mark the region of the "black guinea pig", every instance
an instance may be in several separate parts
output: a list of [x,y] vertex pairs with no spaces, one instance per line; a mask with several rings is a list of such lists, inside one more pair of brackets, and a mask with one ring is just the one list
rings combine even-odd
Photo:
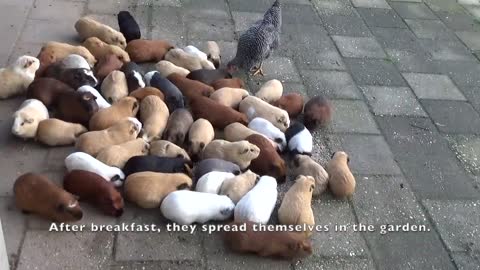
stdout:
[[192,164],[191,161],[181,158],[162,157],[151,155],[146,156],[135,156],[129,159],[124,166],[123,171],[126,177],[134,173],[148,171],[152,172],[167,173],[183,173],[191,176],[191,168]]
[[117,16],[120,31],[124,36],[128,44],[131,40],[141,39],[141,33],[140,28],[138,24],[132,15],[127,11],[120,11]]
[[160,73],[156,72],[150,80],[150,86],[154,87],[160,90],[164,94],[165,98],[165,102],[169,110],[170,114],[174,112],[176,109],[185,107],[184,97],[181,91],[171,82],[166,78],[162,77]]
[[128,89],[129,93],[139,88],[142,88],[146,86],[144,79],[144,74],[141,68],[136,63],[132,62],[127,62],[129,63],[125,63],[122,67],[121,70],[125,75],[127,81]]

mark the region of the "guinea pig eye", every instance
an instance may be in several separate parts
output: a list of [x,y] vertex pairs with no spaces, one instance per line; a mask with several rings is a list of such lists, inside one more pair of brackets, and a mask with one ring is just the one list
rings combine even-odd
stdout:
[[205,143],[201,142],[200,145],[200,149],[206,148],[205,147]]
[[34,120],[30,118],[24,120],[26,121],[21,124],[25,124],[24,123],[30,124],[34,122]]
[[[336,152],[335,152],[331,155],[331,159],[333,159],[334,155],[335,157]],[[347,162],[348,162],[348,161],[347,160]]]
[[110,96],[109,98],[108,96],[107,101],[112,104],[113,102],[113,100]]
[[92,98],[91,97],[87,95],[84,95],[82,96],[83,100],[88,101]]
[[310,190],[308,191],[312,192],[313,192],[313,191],[315,188],[314,184],[313,186],[312,184],[310,187]]
[[56,211],[61,212],[65,212],[66,209],[65,205],[61,204],[59,204],[58,206],[57,204]]
[[350,158],[348,156],[347,158],[347,163],[351,162],[350,161]]

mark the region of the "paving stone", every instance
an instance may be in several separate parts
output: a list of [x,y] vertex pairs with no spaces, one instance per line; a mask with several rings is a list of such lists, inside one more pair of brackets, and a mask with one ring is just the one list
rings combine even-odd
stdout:
[[368,28],[361,18],[356,12],[350,16],[335,15],[327,16],[323,16],[322,18],[325,27],[328,32],[332,35],[357,36],[359,37],[368,36],[372,36]]
[[263,13],[267,11],[269,7],[273,4],[273,1],[269,0],[258,0],[254,1],[236,0],[228,0],[229,6],[232,11],[236,11],[257,12],[261,12]]
[[295,269],[302,270],[335,270],[339,269],[348,270],[365,270],[374,269],[373,262],[371,259],[369,259],[358,257],[330,257],[332,258],[318,257],[314,255],[299,263],[295,265]]
[[439,20],[428,20],[406,19],[405,21],[409,26],[410,28],[418,38],[426,38],[438,40],[445,39],[455,39],[455,38],[451,31]]
[[182,5],[182,1],[180,0],[139,0],[137,3],[137,5],[141,5],[158,6],[162,6],[181,7]]
[[0,3],[0,13],[1,17],[4,22],[9,22],[0,25],[0,31],[2,34],[2,41],[0,44],[0,62],[2,66],[7,63],[10,54],[15,45],[15,43],[23,28],[25,20],[28,14],[29,8],[27,4],[23,5],[19,5],[15,2],[9,2],[7,3]]
[[230,21],[222,20],[217,20],[204,19],[200,20],[194,20],[186,22],[187,32],[187,36],[189,40],[216,40],[232,41],[234,38],[234,29],[233,25]]
[[450,201],[424,200],[423,202],[438,230],[442,239],[449,250],[453,252],[466,252],[470,250],[480,250],[480,237],[478,225],[480,221],[479,209],[480,201]]
[[456,85],[463,86],[476,86],[480,85],[480,65],[476,62],[454,61],[437,61],[436,63],[437,67],[442,73],[447,75],[454,81]]
[[346,16],[351,16],[356,14],[355,9],[350,2],[351,1],[335,0],[313,0],[312,2],[320,16],[322,17],[327,16],[337,15]]
[[464,61],[475,61],[468,49],[464,45],[457,41],[453,40],[439,40],[423,39],[418,40],[422,45],[425,50],[428,51],[434,60],[441,60]]
[[445,11],[443,12],[458,13],[464,13],[464,8],[463,10],[462,6],[457,3],[457,0],[424,0],[424,1],[430,8],[431,9],[436,12],[440,12]]
[[29,17],[30,19],[47,20],[60,21],[64,23],[72,23],[72,28],[78,18],[82,17],[83,12],[85,7],[85,3],[81,2],[68,2],[56,0],[40,0],[35,2],[35,4],[32,9]]
[[405,80],[406,79],[418,98],[423,99],[437,99],[460,100],[465,100],[464,96],[452,82],[448,76],[435,74],[406,73],[403,74]]
[[480,18],[480,8],[475,6],[468,6],[470,7],[466,8],[469,13],[475,18],[477,19]]
[[469,103],[458,101],[423,100],[422,103],[425,109],[433,120],[441,132],[449,133],[472,134],[480,134],[480,116]]
[[352,0],[352,2],[355,7],[368,8],[389,9],[391,8],[385,0]]
[[473,18],[475,17],[469,16],[467,12],[461,13],[438,12],[437,11],[437,16],[441,19],[448,28],[454,31],[480,31],[480,25],[478,21]]
[[467,99],[478,112],[480,112],[480,87],[479,87],[461,86],[460,88],[463,93]]
[[[237,43],[233,41],[234,42],[226,41],[217,41],[217,43],[220,49],[221,55],[221,66],[226,66],[230,60],[232,60],[235,56],[237,48]],[[205,52],[207,51],[207,41],[195,40],[190,40],[189,43],[195,46],[201,50]]]
[[266,75],[262,78],[252,78],[256,81],[260,80],[265,81],[272,79],[277,79],[283,82],[283,81],[300,82],[300,78],[293,62],[291,59],[283,57],[278,57],[274,56],[276,57],[271,57],[264,62],[263,66],[263,70]]
[[301,72],[306,85],[311,96],[317,94],[321,94],[331,98],[361,99],[360,93],[357,87],[353,81],[349,73],[340,71],[323,71],[305,70]]
[[54,41],[70,43],[78,43],[78,37],[72,25],[66,24],[61,24],[55,21],[35,20],[27,20],[25,28],[23,32],[20,37],[20,43],[34,43],[41,44],[45,43],[49,41]]
[[205,0],[201,1],[191,0],[183,0],[182,16],[189,18],[200,18],[198,19],[206,18],[213,19],[226,20],[230,19],[228,8],[226,1],[222,0]]
[[36,269],[40,264],[43,268],[52,270],[61,269],[106,269],[110,263],[114,239],[113,234],[105,232],[77,232],[79,233],[66,232],[27,231],[24,242],[17,269],[19,270],[28,269]]
[[308,5],[286,4],[282,4],[282,23],[291,24],[321,24],[321,21],[312,6]]
[[324,134],[324,130],[321,129],[316,131],[312,133],[314,146],[312,153],[312,159],[314,159],[320,165],[325,167],[329,160],[330,160],[333,153],[329,148],[330,137]]
[[367,133],[378,134],[379,132],[376,126],[375,122],[370,113],[367,106],[363,101],[345,100],[332,100],[333,105],[332,128],[333,132],[344,132]]
[[179,8],[169,7],[152,7],[152,14],[156,14],[152,18],[152,39],[165,39],[170,41],[176,44],[177,46],[182,47],[187,45],[187,36],[184,22],[181,16],[181,12]]
[[201,261],[158,261],[154,262],[150,261],[136,262],[129,262],[115,262],[110,266],[109,270],[148,270],[169,269],[190,270],[203,269]]
[[430,9],[422,3],[402,3],[398,2],[396,3],[392,3],[390,4],[401,17],[407,19],[436,19],[436,17]]
[[413,2],[420,3],[423,1],[421,0],[389,0],[392,2]]
[[386,60],[368,59],[346,59],[344,60],[350,71],[352,76],[356,82],[360,85],[379,85],[400,86],[404,86],[405,82],[400,74],[392,63]]
[[336,44],[340,52],[343,57],[366,58],[385,58],[386,54],[378,43],[374,38],[366,38],[339,36],[332,36],[332,38]]
[[458,269],[461,270],[478,269],[478,268],[480,264],[480,258],[478,254],[455,253],[454,253],[450,254],[453,258]]
[[372,33],[383,48],[398,50],[401,51],[415,52],[422,51],[422,48],[416,38],[411,31],[407,29],[393,28],[388,28],[372,27],[371,29]]
[[364,19],[367,25],[371,27],[399,28],[407,28],[401,17],[396,14],[393,10],[387,9],[376,9],[358,8],[357,10]]
[[232,12],[232,16],[235,23],[235,31],[238,32],[242,32],[246,30],[250,27],[257,21],[262,19],[264,14],[263,13],[243,12]]
[[382,130],[386,140],[392,150],[395,159],[401,168],[412,189],[416,194],[418,198],[440,198],[444,199],[467,198],[478,198],[479,194],[478,189],[475,189],[471,178],[460,165],[454,153],[449,149],[448,142],[436,131],[435,127],[429,119],[423,118],[389,117],[377,117],[377,122]]
[[86,13],[92,13],[113,14],[117,14],[119,11],[123,10],[127,10],[133,6],[134,1],[126,0],[128,1],[122,0],[104,0],[100,1],[89,1],[87,7],[88,12]]
[[393,116],[402,115],[427,117],[427,115],[418,102],[415,96],[408,87],[393,87],[371,86],[362,86],[361,88],[370,105],[372,108],[375,115],[395,115]]
[[414,51],[403,50],[391,49],[385,49],[388,55],[386,60],[393,63],[400,71],[405,72],[433,73],[440,73],[435,62],[428,53],[419,49]]
[[296,83],[284,82],[286,83],[282,83],[284,88],[283,91],[284,94],[293,93],[297,93],[301,94],[304,98],[306,100],[308,99],[309,95],[305,87],[302,83]]
[[480,50],[480,34],[475,32],[456,32],[457,36],[472,50]]
[[12,270],[18,259],[18,255],[20,246],[22,241],[25,229],[25,216],[16,208],[13,197],[0,197],[0,208],[1,224],[5,241],[9,263]]

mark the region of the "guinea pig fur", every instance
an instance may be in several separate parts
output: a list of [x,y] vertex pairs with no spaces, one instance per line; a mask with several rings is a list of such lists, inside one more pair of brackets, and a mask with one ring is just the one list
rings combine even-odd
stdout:
[[116,124],[129,117],[135,117],[139,109],[139,102],[135,98],[131,97],[124,97],[114,104],[108,108],[102,109],[95,113],[90,120],[89,125],[89,131],[103,130],[108,128]]
[[287,112],[284,110],[276,107],[256,97],[252,96],[248,96],[240,102],[239,111],[243,113],[247,116],[249,120],[259,117],[263,118],[269,121],[283,132],[289,127],[290,123],[290,119]]
[[182,148],[171,142],[164,140],[155,140],[157,141],[152,141],[150,144],[150,155],[153,155],[161,157],[166,157],[175,158],[173,157],[182,158],[190,161],[191,160],[189,156],[186,151]]
[[232,142],[244,140],[249,136],[255,134],[259,135],[263,135],[249,128],[242,124],[238,123],[233,123],[227,126],[226,126],[224,130],[224,134],[225,140]]
[[207,145],[214,139],[215,133],[214,129],[212,125],[207,119],[199,118],[192,124],[188,133],[188,138],[186,144],[188,148],[188,152],[190,156],[194,159],[198,157],[204,149],[206,145]]
[[160,208],[163,216],[168,219],[178,224],[187,225],[197,222],[198,223],[204,223],[210,220],[216,220],[221,221],[229,219],[232,215],[235,207],[234,203],[226,196],[208,193],[197,192],[185,190],[171,192],[163,201]]
[[207,54],[203,52],[196,47],[192,45],[189,45],[182,49],[185,51],[185,52],[198,57],[199,58],[206,60],[207,60]]
[[215,41],[208,41],[207,44],[207,53],[208,51],[207,58],[208,60],[213,63],[214,67],[218,69],[220,66],[221,62],[221,58],[220,49],[218,45]]
[[353,195],[356,186],[356,182],[354,177],[350,170],[348,164],[350,160],[348,156],[345,152],[340,151],[334,153],[331,160],[327,163],[326,170],[329,176],[328,184],[329,188],[336,197],[343,198]]
[[124,189],[126,198],[130,201],[143,208],[156,208],[160,207],[162,200],[169,194],[177,190],[188,189],[192,188],[192,181],[189,176],[181,173],[160,173],[147,171],[145,172],[140,172],[129,175],[126,180]]
[[80,201],[86,201],[94,205],[104,212],[107,215],[118,217],[123,214],[124,202],[122,197],[113,184],[107,181],[101,176],[88,171],[74,170],[66,174],[63,181],[63,185],[66,191],[67,191],[78,196]]
[[118,168],[109,166],[98,160],[92,156],[86,153],[82,152],[75,152],[66,157],[65,161],[65,165],[68,172],[75,170],[88,171],[96,174],[102,177],[107,181],[111,182],[117,187],[121,186],[125,178],[125,174]]
[[93,74],[93,72],[89,69],[78,68],[68,69],[61,68],[61,64],[52,64],[44,71],[44,76],[56,79],[61,81],[67,84],[72,88],[76,89],[82,86],[90,86],[94,87],[98,85],[98,81]]
[[131,61],[130,57],[126,51],[119,47],[115,45],[111,45],[104,42],[96,37],[90,37],[84,41],[82,45],[88,49],[94,56],[94,57],[98,59],[110,54],[112,54],[116,55],[119,60],[125,63],[127,63]]
[[228,196],[235,204],[247,193],[252,189],[260,178],[261,177],[254,173],[250,170],[248,170],[244,173],[236,176],[232,178],[227,179],[222,183],[219,194]]
[[126,45],[127,45],[126,40],[122,33],[104,24],[98,22],[91,18],[87,17],[81,17],[75,24],[75,28],[81,39],[84,40],[93,37],[97,38],[108,44],[114,45],[120,48],[125,49]]
[[112,104],[116,102],[122,98],[128,96],[128,87],[126,77],[124,73],[120,71],[114,70],[103,80],[101,87],[101,93],[110,104]]
[[[313,177],[300,175],[295,180],[295,182],[285,194],[281,204],[278,210],[278,218],[280,224],[291,225],[301,225],[305,224],[313,227],[315,223],[312,207],[311,206],[312,194],[315,188],[315,181]],[[311,235],[311,230],[307,230],[306,234]]]
[[197,181],[195,190],[199,192],[202,192],[215,194],[219,194],[221,186],[225,180],[236,177],[235,176],[235,175],[231,173],[227,172],[221,172],[213,171],[204,175],[200,178]]
[[75,145],[76,149],[89,154],[95,156],[104,148],[113,145],[119,144],[136,139],[143,125],[135,118],[130,117],[119,122],[112,126],[107,129],[99,131],[90,131],[83,134],[79,136],[77,140]]
[[206,69],[200,69],[190,72],[187,76],[187,78],[199,81],[208,85],[212,84],[215,81],[221,79],[231,79],[232,75],[227,71],[223,69],[212,69],[214,70]]
[[65,69],[68,69],[79,68],[91,70],[91,66],[90,65],[85,58],[77,54],[71,54],[67,56],[67,57],[60,61],[61,67]]
[[177,145],[183,145],[184,142],[190,128],[193,123],[193,118],[191,114],[188,110],[184,109],[176,109],[170,116],[165,130],[163,136],[164,139],[169,141]]
[[288,148],[291,153],[296,154],[300,154],[311,155],[313,147],[313,138],[310,132],[301,122],[295,122],[286,130],[285,135],[288,142]]
[[265,101],[265,102],[272,103],[276,101],[282,97],[283,91],[283,86],[281,82],[279,80],[273,79],[274,80],[267,81],[259,90],[255,95],[257,97]]
[[146,86],[150,86],[150,82],[152,77],[157,73],[159,73],[158,71],[154,70],[155,71],[151,71],[146,73],[145,72],[144,79]]
[[76,46],[65,43],[55,42],[47,42],[42,48],[38,56],[37,57],[40,62],[40,66],[36,74],[38,76],[42,76],[44,72],[48,66],[61,60],[67,57],[72,54],[76,54],[81,56],[85,58],[89,64],[90,67],[93,67],[97,61],[94,56],[90,53],[88,49],[82,46]]
[[247,90],[239,88],[223,88],[218,90],[217,90],[210,95],[210,98],[218,103],[232,108],[237,109],[240,103],[245,97],[249,96],[249,92]]
[[291,93],[284,95],[279,99],[271,104],[282,109],[288,112],[290,118],[294,118],[301,114],[303,111],[304,103],[304,99],[302,95],[297,93]]
[[52,221],[59,222],[68,222],[80,220],[83,216],[82,210],[75,196],[56,185],[46,177],[42,175],[31,173],[26,173],[17,178],[13,188],[16,207],[26,213],[33,213]]
[[261,150],[257,158],[253,159],[250,165],[250,169],[254,172],[260,175],[268,175],[276,178],[279,183],[285,182],[286,176],[286,166],[285,162],[272,145],[264,136],[256,135],[252,135],[247,137],[247,141],[256,146]]
[[167,77],[173,73],[177,73],[182,76],[185,77],[190,73],[190,71],[182,67],[177,66],[174,64],[168,61],[164,60],[158,62],[155,66],[155,67],[162,77]]
[[25,139],[34,138],[37,132],[39,123],[43,120],[48,119],[49,117],[48,109],[45,106],[41,101],[34,99],[28,99],[23,102],[19,108],[13,115],[13,119],[14,119],[11,131],[15,136]]
[[124,63],[114,54],[108,54],[101,57],[98,62],[95,66],[95,74],[97,78],[101,81],[103,81],[105,77],[107,77],[112,71],[121,69]]
[[324,192],[327,188],[329,176],[325,169],[321,165],[317,163],[310,157],[306,155],[296,155],[293,160],[292,165],[292,171],[293,175],[298,176],[300,175],[311,176],[315,179],[315,188],[313,192],[313,196],[318,196]]
[[120,11],[117,16],[118,23],[120,32],[122,33],[126,40],[127,44],[131,41],[133,40],[140,39],[141,37],[141,33],[140,28],[138,24],[130,12],[126,11]]
[[256,159],[260,153],[260,149],[255,145],[248,142],[249,141],[230,142],[223,140],[214,140],[205,147],[202,153],[202,158],[205,159],[210,158],[214,158],[223,159],[237,164],[243,170],[250,166],[252,160]]
[[51,78],[38,78],[32,82],[29,86],[27,90],[27,96],[26,94],[27,99],[37,99],[41,101],[47,108],[51,108],[56,105],[57,105],[59,96],[62,93],[75,91],[70,86],[58,80]]
[[315,96],[306,103],[304,109],[304,125],[310,130],[314,130],[319,127],[324,127],[331,121],[332,115],[332,106],[330,101],[326,97],[322,96]]
[[168,108],[170,113],[173,113],[177,109],[185,107],[184,96],[183,98],[182,92],[178,89],[176,85],[175,85],[166,78],[162,77],[159,73],[155,73],[152,77],[150,81],[150,85],[160,90],[164,94],[165,98],[165,102]]
[[245,89],[245,85],[242,79],[238,78],[232,78],[230,79],[220,79],[215,81],[210,85],[216,90],[226,87],[231,88],[240,88]]
[[239,175],[241,172],[240,167],[236,164],[232,162],[227,161],[220,159],[212,158],[202,160],[195,165],[193,172],[194,179],[198,180],[203,176],[211,172],[223,172],[230,173],[234,175]]
[[56,105],[56,117],[61,120],[68,122],[77,123],[81,124],[88,127],[90,119],[99,109],[99,107],[96,101],[96,97],[92,93],[88,92],[66,91],[68,92],[62,93],[58,96],[58,101]]
[[87,85],[85,85],[80,87],[76,90],[79,92],[86,92],[90,93],[96,97],[95,99],[100,109],[105,109],[111,107],[111,104],[105,100],[105,99],[96,89],[91,86]]
[[283,231],[260,231],[258,227],[254,228],[256,224],[251,222],[241,223],[237,222],[232,225],[239,227],[245,224],[246,230],[233,231],[225,232],[224,239],[226,246],[234,252],[243,253],[254,253],[264,257],[276,257],[284,259],[290,259],[307,257],[312,254],[312,246],[310,241],[303,233]]
[[208,120],[214,128],[223,129],[228,125],[232,123],[238,122],[247,126],[248,120],[246,115],[233,109],[233,108],[222,105],[211,99],[203,96],[200,96],[190,101],[190,108],[195,119],[203,118]]
[[133,62],[129,62],[129,63],[124,64],[121,69],[121,71],[125,74],[127,81],[129,92],[131,92],[138,89],[138,88],[142,88],[146,86],[146,84],[144,80],[144,74],[142,70],[137,64]]
[[166,54],[170,49],[174,48],[172,44],[167,41],[163,40],[151,40],[137,39],[129,42],[126,48],[126,52],[130,55],[131,60],[137,63],[150,62],[157,62],[163,60]]
[[162,136],[167,124],[169,116],[169,111],[167,106],[159,97],[152,95],[146,97],[141,101],[140,106],[140,120],[143,124],[143,138],[148,141],[151,141],[155,139],[161,139]]
[[58,119],[51,118],[44,120],[39,123],[36,135],[36,139],[42,143],[51,146],[56,146],[73,145],[77,137],[82,134],[88,131],[85,127],[80,124],[66,122]]
[[270,122],[263,118],[257,117],[253,119],[252,119],[248,125],[248,128],[261,134],[278,144],[279,148],[280,151],[284,151],[287,145],[287,140],[285,135],[281,130],[276,127]]
[[249,221],[257,223],[266,224],[269,220],[274,209],[277,198],[277,181],[273,177],[267,176],[262,176],[254,187],[242,197],[235,207],[234,216],[235,222],[244,222]]
[[35,73],[39,68],[40,63],[38,59],[34,57],[25,55],[20,57],[11,65],[5,68],[0,69],[0,99],[5,99],[14,96],[22,94],[26,92],[28,86],[31,84],[35,77]]
[[135,97],[136,99],[140,101],[144,98],[150,95],[154,95],[159,97],[163,101],[165,100],[165,96],[164,95],[159,89],[152,87],[145,87],[143,88],[139,88],[130,93],[129,96]]
[[192,71],[200,69],[215,69],[212,63],[207,60],[204,60],[196,56],[190,54],[186,52],[179,48],[176,48],[169,50],[165,56],[165,60],[169,61],[176,65]]
[[199,81],[189,79],[177,73],[173,73],[166,78],[173,83],[181,92],[187,99],[193,99],[199,96],[204,96],[209,97],[215,90],[210,86],[203,83]]
[[108,146],[100,151],[96,158],[107,165],[115,167],[122,169],[127,161],[131,158],[135,156],[140,156],[149,154],[149,144],[144,139],[139,138],[134,140],[130,141],[117,145]]
[[136,156],[129,159],[125,165],[123,170],[127,176],[136,173],[145,171],[167,173],[183,173],[189,175],[191,174],[191,161],[180,158],[176,158],[160,157],[152,155],[147,155],[145,156]]

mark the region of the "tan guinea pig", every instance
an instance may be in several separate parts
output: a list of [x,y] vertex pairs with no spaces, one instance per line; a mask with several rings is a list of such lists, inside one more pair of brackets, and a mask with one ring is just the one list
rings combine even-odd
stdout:
[[147,141],[151,141],[155,139],[160,139],[167,125],[169,116],[169,111],[167,106],[159,97],[154,95],[151,95],[146,97],[141,101],[140,106],[140,119],[143,124],[144,131],[143,138]]
[[231,78],[229,79],[220,79],[215,81],[210,85],[216,90],[226,87],[233,88],[240,88],[245,89],[245,84],[242,79],[238,78]]
[[216,158],[221,159],[232,162],[239,165],[240,169],[245,170],[250,165],[252,161],[258,157],[260,153],[260,149],[255,145],[245,140],[237,142],[230,142],[223,140],[214,140],[205,147],[202,153],[202,159],[212,158]]
[[184,77],[186,77],[190,72],[189,70],[182,67],[177,66],[174,64],[168,61],[164,60],[158,62],[155,66],[155,67],[163,77],[167,77],[172,74],[176,73]]
[[356,182],[354,177],[350,170],[348,164],[350,160],[347,154],[343,151],[339,151],[334,153],[331,160],[327,163],[326,170],[329,175],[329,179],[328,184],[329,188],[336,197],[344,198],[353,195],[356,186]]
[[91,37],[96,37],[108,44],[117,46],[125,50],[127,44],[124,35],[120,32],[104,24],[98,22],[91,18],[85,17],[81,17],[75,24],[75,28],[82,40],[87,39]]
[[161,157],[179,158],[183,158],[190,161],[191,160],[189,156],[186,151],[182,148],[178,146],[173,143],[166,140],[158,140],[150,143],[150,154],[153,155]]
[[247,115],[248,119],[251,120],[257,117],[260,117],[266,119],[283,132],[290,126],[290,119],[288,113],[284,110],[274,106],[256,97],[252,96],[248,96],[241,101],[239,107],[239,111]]
[[217,90],[210,95],[210,98],[214,100],[223,105],[237,109],[240,103],[245,97],[249,96],[249,92],[247,90],[239,88],[230,88],[227,87]]
[[237,176],[233,178],[227,179],[222,183],[219,194],[228,196],[235,204],[249,191],[253,188],[260,178],[260,176],[254,173],[250,170],[247,170],[246,172]]
[[102,109],[95,113],[92,117],[89,122],[89,131],[104,130],[129,117],[135,117],[139,109],[139,102],[135,98],[131,97],[124,97],[110,107]]
[[125,190],[125,195],[128,200],[143,208],[158,208],[165,197],[170,193],[177,190],[188,189],[192,188],[192,181],[190,177],[184,174],[175,173],[140,172],[129,175],[126,180],[124,188]]
[[130,62],[130,58],[127,52],[126,52],[121,48],[117,46],[108,44],[95,37],[91,37],[84,41],[82,45],[86,47],[95,57],[95,58],[99,59],[108,55],[112,54],[116,55],[118,59],[124,63]]
[[259,90],[255,95],[257,97],[269,103],[272,103],[280,99],[283,93],[283,86],[281,82],[279,80],[273,79],[274,80],[267,81]]
[[163,93],[158,89],[154,87],[143,87],[145,88],[140,88],[131,92],[130,95],[131,96],[136,98],[136,99],[140,101],[144,99],[146,97],[150,95],[153,95],[158,96],[163,102],[165,99],[165,97]]
[[209,61],[190,54],[179,48],[175,48],[168,51],[164,59],[176,65],[184,68],[190,71],[201,69],[216,69]]
[[215,133],[214,129],[211,123],[207,119],[200,118],[193,122],[188,133],[188,138],[186,142],[188,148],[188,152],[190,156],[194,159],[198,158],[198,157],[204,149],[206,145],[207,145],[214,139]]
[[76,46],[65,43],[55,42],[47,42],[42,48],[37,57],[40,62],[40,67],[37,71],[36,76],[42,76],[45,70],[52,64],[60,61],[72,54],[76,54],[81,56],[86,59],[90,66],[93,67],[97,61],[87,48],[80,46]]
[[327,188],[329,175],[321,165],[316,162],[310,157],[306,155],[296,155],[293,160],[292,173],[296,176],[303,175],[308,176],[312,176],[315,180],[315,189],[313,192],[313,196],[317,196],[323,193]]
[[55,118],[51,118],[42,121],[39,123],[36,135],[36,139],[42,143],[51,146],[57,146],[70,145],[74,144],[77,137],[82,134],[88,131],[85,127],[80,124],[66,122]]
[[113,145],[105,148],[100,151],[96,158],[100,161],[110,166],[116,167],[122,169],[127,161],[132,157],[136,156],[140,156],[147,155],[149,151],[149,145],[146,141],[140,138],[130,141],[117,145]]
[[263,135],[253,130],[242,124],[238,123],[233,123],[227,126],[226,126],[224,130],[224,134],[225,140],[232,142],[244,140],[249,136],[254,134],[261,135]]
[[117,70],[113,70],[103,81],[101,87],[101,92],[104,98],[111,104],[115,103],[124,97],[128,96],[128,87],[126,77],[124,73]]

